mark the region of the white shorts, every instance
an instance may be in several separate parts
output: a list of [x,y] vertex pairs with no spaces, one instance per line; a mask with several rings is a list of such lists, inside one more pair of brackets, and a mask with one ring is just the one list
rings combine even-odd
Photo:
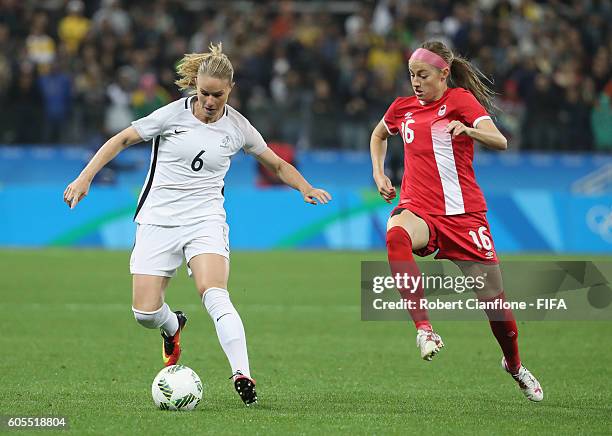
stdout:
[[[229,227],[224,220],[210,220],[192,225],[182,226],[162,226],[147,224],[137,224],[136,238],[130,261],[130,273],[135,274],[141,274],[168,277],[173,277],[185,258],[187,263],[195,256],[201,254],[217,254],[229,258]],[[192,273],[188,268],[189,276]]]

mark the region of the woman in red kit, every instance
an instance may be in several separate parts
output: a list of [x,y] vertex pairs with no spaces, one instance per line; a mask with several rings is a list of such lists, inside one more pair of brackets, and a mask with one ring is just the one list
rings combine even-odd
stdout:
[[[387,225],[388,258],[393,274],[421,275],[412,255],[425,256],[437,251],[436,259],[449,259],[456,263],[465,275],[477,277],[486,274],[486,286],[476,292],[479,300],[485,304],[491,328],[503,352],[502,366],[517,382],[521,390],[530,401],[541,401],[544,394],[539,383],[521,363],[518,350],[517,326],[511,310],[503,308],[504,296],[500,269],[486,217],[486,202],[475,178],[472,162],[474,139],[493,150],[505,150],[508,142],[496,127],[488,113],[493,93],[482,81],[483,75],[466,60],[456,56],[442,42],[430,41],[414,52],[408,63],[414,96],[396,98],[372,133],[370,144],[374,179],[380,194],[389,204],[397,193],[383,171],[388,136],[400,134],[404,144],[404,171],[399,204],[392,212]],[[419,309],[419,303],[425,296],[421,285],[414,289],[404,288],[398,289],[404,299],[416,303],[409,311],[417,329],[417,343],[423,359],[430,360],[444,345],[439,335],[432,330],[426,309]]]

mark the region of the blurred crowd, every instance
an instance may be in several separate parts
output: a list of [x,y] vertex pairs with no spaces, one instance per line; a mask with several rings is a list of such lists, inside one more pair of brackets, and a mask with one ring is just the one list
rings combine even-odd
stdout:
[[497,122],[514,148],[545,150],[612,150],[612,3],[608,0],[541,1],[521,0],[483,0],[459,2],[448,0],[383,0],[368,2],[133,0],[0,0],[0,143],[75,143],[99,146],[105,138],[128,126],[130,122],[181,96],[174,84],[176,63],[184,53],[206,51],[209,43],[221,41],[235,68],[236,84],[229,103],[247,116],[268,140],[289,143],[303,149],[367,149],[371,130],[396,96],[412,94],[406,64],[411,52],[427,39],[444,40],[455,52],[470,59],[491,79],[496,92]]

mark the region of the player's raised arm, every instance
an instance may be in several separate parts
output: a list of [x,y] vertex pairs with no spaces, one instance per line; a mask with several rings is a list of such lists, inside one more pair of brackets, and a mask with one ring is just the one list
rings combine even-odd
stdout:
[[370,141],[370,149],[373,171],[373,177],[380,194],[387,203],[390,203],[396,197],[396,191],[391,182],[384,172],[384,164],[387,148],[387,138],[390,137],[382,119],[373,130]]
[[104,166],[118,155],[123,150],[131,145],[141,142],[142,139],[134,127],[130,126],[112,137],[107,141],[101,147],[76,179],[68,185],[64,192],[63,198],[65,203],[72,209],[87,195],[92,181],[95,176]]
[[273,172],[287,185],[299,191],[303,196],[305,202],[316,205],[318,203],[327,204],[332,198],[329,193],[322,189],[312,187],[308,182],[295,167],[281,158],[271,150],[267,149],[262,153],[256,156],[257,160]]

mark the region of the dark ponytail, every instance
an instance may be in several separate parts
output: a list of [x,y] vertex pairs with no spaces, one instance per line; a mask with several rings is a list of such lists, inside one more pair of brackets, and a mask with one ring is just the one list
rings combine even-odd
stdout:
[[492,84],[492,81],[486,77],[483,73],[466,59],[459,56],[455,56],[449,48],[443,43],[439,41],[427,41],[421,47],[440,55],[450,66],[450,74],[448,79],[450,87],[460,87],[469,90],[474,96],[485,108],[489,113],[493,112],[496,108],[492,101],[495,93],[485,82]]

